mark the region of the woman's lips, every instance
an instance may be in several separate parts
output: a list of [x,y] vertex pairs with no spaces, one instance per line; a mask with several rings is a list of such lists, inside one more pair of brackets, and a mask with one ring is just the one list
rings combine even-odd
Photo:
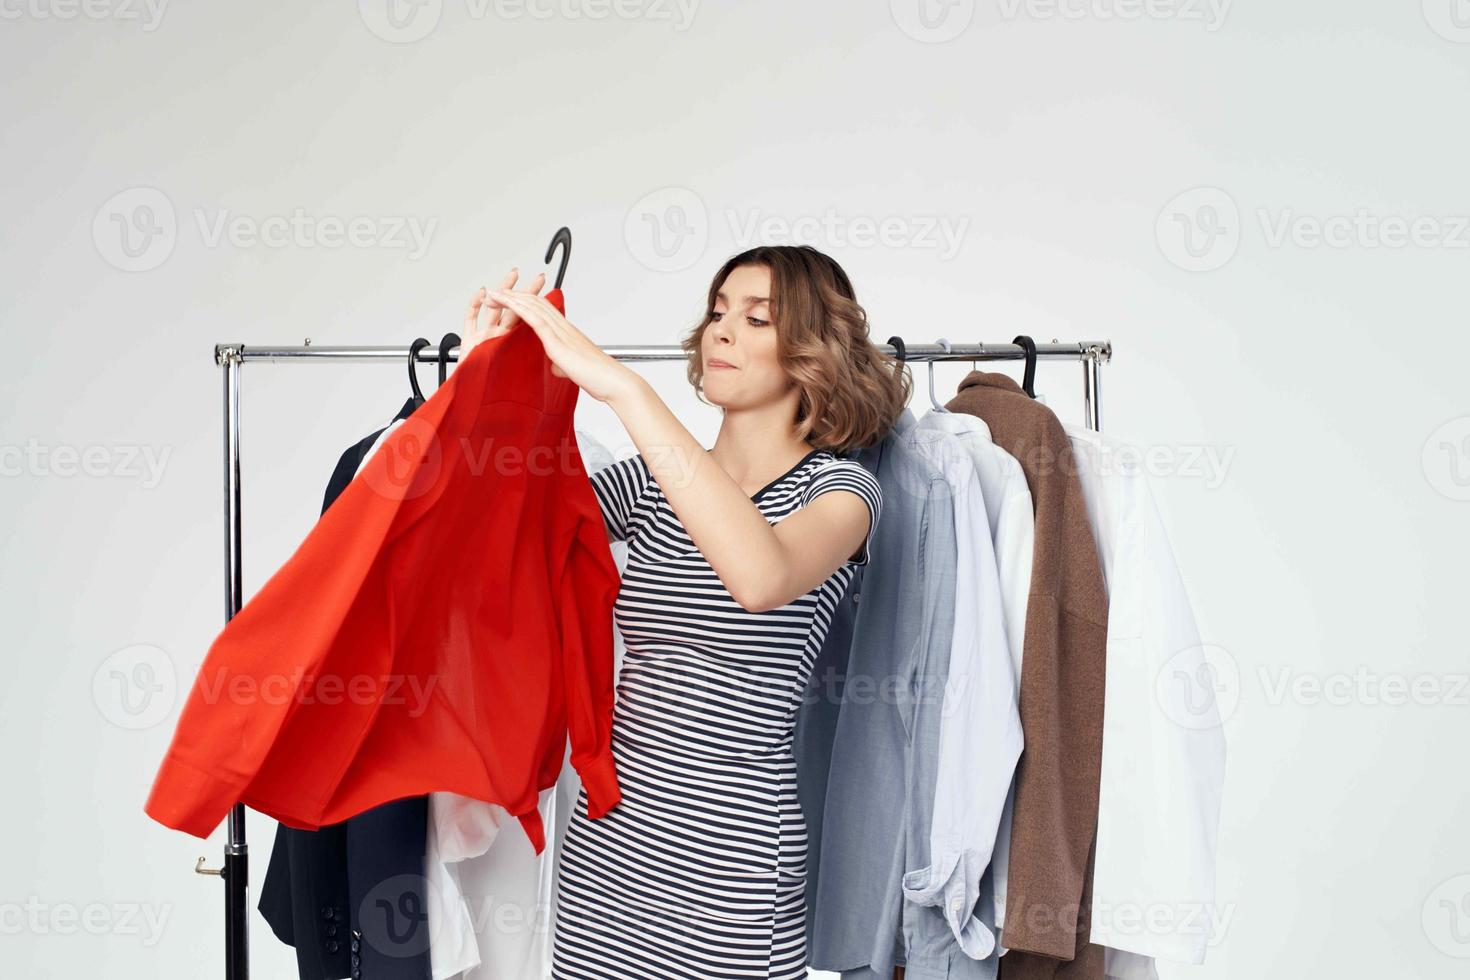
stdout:
[[733,365],[717,360],[710,360],[707,365],[708,369],[712,370],[717,369],[735,369]]

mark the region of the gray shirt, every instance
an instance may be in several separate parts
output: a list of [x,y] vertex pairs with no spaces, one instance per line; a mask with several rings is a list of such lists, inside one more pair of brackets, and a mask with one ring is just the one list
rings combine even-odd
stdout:
[[809,963],[813,969],[891,977],[894,964],[903,960],[905,916],[901,885],[904,872],[929,864],[928,838],[937,773],[940,716],[953,634],[957,548],[951,491],[942,474],[903,441],[897,432],[854,456],[879,479],[885,504],[873,544],[872,561],[855,579],[839,605],[831,631],[819,655],[797,721],[795,743],[800,797],[808,832],[807,923]]

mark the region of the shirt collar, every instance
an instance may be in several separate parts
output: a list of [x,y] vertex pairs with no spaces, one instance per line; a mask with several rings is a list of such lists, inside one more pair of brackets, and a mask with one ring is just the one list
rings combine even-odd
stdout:
[[1023,389],[1014,379],[1004,373],[973,370],[959,383],[958,390],[962,391],[970,387],[981,386],[999,388],[1024,395]]
[[911,407],[906,406],[901,414],[894,423],[894,431],[901,435],[917,424],[917,419],[913,412]]

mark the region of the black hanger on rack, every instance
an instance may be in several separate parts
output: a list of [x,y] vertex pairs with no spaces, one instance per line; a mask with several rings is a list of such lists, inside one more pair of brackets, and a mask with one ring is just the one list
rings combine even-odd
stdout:
[[560,244],[562,248],[561,262],[552,287],[559,290],[562,285],[569,262],[571,246],[571,233],[568,227],[563,226],[555,234],[547,250],[544,260],[549,266]]
[[1033,339],[1026,335],[1019,335],[1011,342],[1022,346],[1025,351],[1025,367],[1021,386],[1024,392],[1031,398],[1035,398],[1034,382],[1037,362],[1037,348]]
[[[901,374],[906,364],[907,353],[906,344],[900,336],[895,335],[888,338],[887,343],[895,349],[896,373]],[[874,469],[875,476],[880,474],[882,465],[886,438],[877,442],[878,454],[878,459]]]
[[453,331],[444,335],[439,346],[438,381],[441,388],[446,381],[448,373],[448,354],[451,348],[462,343],[460,336]]
[[425,338],[419,337],[414,340],[410,346],[408,358],[408,372],[412,393],[411,400],[415,407],[424,403],[426,399],[420,387],[416,373],[417,354],[425,347],[429,346],[431,342]]

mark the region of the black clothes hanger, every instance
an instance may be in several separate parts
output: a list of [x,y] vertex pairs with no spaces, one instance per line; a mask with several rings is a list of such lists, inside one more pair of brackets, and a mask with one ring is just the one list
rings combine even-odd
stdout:
[[447,379],[448,371],[448,354],[451,348],[460,344],[462,340],[458,334],[451,332],[443,336],[439,346],[438,381],[441,388]]
[[553,288],[561,289],[569,262],[571,246],[571,233],[568,227],[563,226],[555,234],[547,250],[544,261],[549,265],[555,255],[558,245],[562,246],[561,263],[554,281]]
[[906,346],[903,340],[900,336],[895,335],[891,337],[887,341],[889,345],[894,347],[896,351],[896,358],[900,372],[906,361]]
[[[889,338],[887,343],[895,349],[896,371],[900,376],[906,364],[907,352],[904,340],[896,335]],[[878,457],[874,470],[874,476],[880,475],[883,461],[884,450],[887,439],[886,437],[877,443]]]
[[1019,335],[1011,342],[1023,347],[1026,353],[1025,366],[1021,387],[1028,396],[1034,399],[1036,395],[1034,388],[1034,383],[1037,361],[1037,350],[1035,342],[1029,335]]
[[429,340],[421,337],[414,340],[410,347],[408,358],[408,371],[412,394],[411,399],[416,406],[421,404],[426,400],[420,387],[416,373],[416,364],[419,351],[430,344]]

